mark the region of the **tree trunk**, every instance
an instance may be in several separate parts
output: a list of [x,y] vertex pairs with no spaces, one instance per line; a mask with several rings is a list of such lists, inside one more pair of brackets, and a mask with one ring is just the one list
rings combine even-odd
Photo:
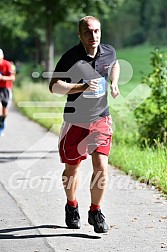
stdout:
[[54,44],[53,33],[53,29],[52,20],[48,17],[47,21],[46,22],[46,71],[49,72],[53,72],[54,68]]

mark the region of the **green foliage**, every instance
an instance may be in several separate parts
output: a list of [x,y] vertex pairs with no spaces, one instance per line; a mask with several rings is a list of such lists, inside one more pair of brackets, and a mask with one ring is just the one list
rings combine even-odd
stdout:
[[[22,64],[22,63],[16,66],[17,70],[15,85],[16,87],[20,87],[25,85],[25,81],[27,83],[32,82],[37,83],[35,82],[40,82],[44,81],[43,76],[42,78],[42,73],[44,70],[44,66],[41,65],[43,64],[35,64],[31,62],[31,63]],[[35,73],[34,75],[32,74]],[[39,73],[39,78],[38,76]],[[38,78],[35,77],[37,76]]]
[[[38,40],[38,43],[35,44],[37,51],[40,45],[44,50],[41,61],[45,61],[45,69],[49,72],[53,71],[54,65],[54,46],[55,48],[54,42],[56,35],[54,31],[57,25],[62,22],[71,22],[78,20],[79,16],[89,12],[96,14],[102,12],[105,16],[105,13],[109,13],[108,7],[112,8],[114,3],[115,4],[121,0],[101,0],[103,1],[96,0],[88,1],[88,0],[84,2],[80,0],[69,0],[57,1],[55,5],[54,0],[37,0],[33,1],[27,0],[17,0],[12,4],[17,8],[19,15],[26,17],[24,24],[29,33],[31,33],[31,37],[36,41]],[[44,43],[40,43],[41,41],[39,35],[42,35],[41,29],[45,34]],[[34,62],[35,60],[37,64],[37,58],[34,58]],[[28,18],[31,16],[32,18]]]
[[[14,89],[14,101],[16,105],[22,113],[32,120],[36,121],[37,122],[44,127],[57,133],[58,134],[59,133],[62,122],[63,114],[63,105],[61,106],[56,106],[56,104],[60,102],[62,103],[66,102],[64,97],[57,96],[50,93],[48,86],[46,83],[34,83],[28,79],[24,79],[24,84],[19,87],[15,86]],[[23,105],[22,107],[21,103],[25,104],[25,102],[29,102],[29,101],[33,103],[29,105]]]
[[111,12],[110,19],[104,22],[104,26],[106,29],[104,33],[105,38],[113,43],[117,47],[133,46],[144,42],[148,42],[154,45],[165,45],[167,40],[167,11],[166,13],[167,5],[167,1],[163,0],[155,1],[157,0],[128,0],[124,1],[119,5]]
[[157,1],[153,0],[146,1],[146,2],[144,14],[145,16],[145,31],[148,35],[148,41],[152,43],[152,44],[161,45],[166,45],[167,37],[167,28],[166,30],[167,24],[167,11],[166,13],[167,7],[167,1],[161,0]]
[[148,84],[151,89],[151,96],[137,109],[136,109],[135,113],[139,127],[140,141],[142,144],[146,143],[150,145],[154,145],[158,143],[162,144],[167,146],[167,89],[167,52],[163,52],[157,49],[152,53],[151,63],[153,67],[153,72],[143,79],[143,83]]
[[141,43],[145,42],[145,37],[142,27],[138,27],[140,28],[136,28],[131,34],[126,36],[126,38],[124,42],[124,46],[126,47],[127,46],[134,46],[139,44],[143,44]]
[[110,112],[112,116],[113,126],[113,142],[116,144],[120,144],[128,146],[132,146],[132,145],[136,144],[138,137],[138,130],[133,113],[130,113],[128,116],[128,120],[127,117],[120,117],[115,110],[114,112],[110,106]]
[[167,1],[163,0],[156,1],[154,0],[87,0],[60,0],[55,2],[52,0],[25,0],[0,0],[0,46],[5,51],[5,55],[12,60],[25,62],[33,60],[37,65],[45,61],[46,69],[49,61],[53,63],[54,45],[58,53],[63,52],[73,45],[78,42],[76,34],[77,24],[78,20],[85,15],[94,15],[98,16],[102,23],[102,36],[103,42],[113,44],[116,48],[140,44],[144,42],[148,42],[155,45],[159,45],[166,44],[167,38],[167,11]]
[[[19,15],[16,7],[12,2],[14,1],[8,0],[10,1],[1,0],[0,3],[0,32],[2,37],[6,36],[11,39],[13,39],[17,37],[20,37],[25,39],[28,35],[26,31],[25,29],[24,31],[23,23],[25,22],[25,18],[24,15]],[[5,31],[5,35],[4,33]]]
[[155,148],[156,149],[147,147],[142,149],[140,148],[136,145],[131,146],[124,144],[121,143],[115,144],[113,138],[113,145],[111,148],[111,150],[109,158],[109,162],[113,165],[120,168],[127,174],[128,174],[132,176],[140,182],[145,183],[151,186],[153,186],[167,194],[167,161],[166,157],[167,155],[167,150],[166,148],[162,149],[161,147]]

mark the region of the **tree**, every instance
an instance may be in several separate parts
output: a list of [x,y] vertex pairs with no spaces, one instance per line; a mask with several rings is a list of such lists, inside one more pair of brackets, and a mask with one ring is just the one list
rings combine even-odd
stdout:
[[0,3],[0,43],[1,47],[5,46],[6,50],[4,55],[8,57],[6,58],[14,58],[14,53],[16,49],[18,42],[18,38],[20,38],[20,40],[25,40],[28,36],[27,32],[25,31],[23,27],[25,20],[25,19],[24,15],[19,15],[14,4],[10,1],[1,0]]
[[166,12],[167,6],[167,1],[163,0],[155,1],[157,0],[126,0],[116,8],[112,12],[110,16],[110,23],[107,19],[106,25],[108,33],[107,38],[111,37],[115,44],[120,47],[133,46],[141,43],[148,42],[155,45],[160,44],[158,45],[166,44],[167,38],[167,10]]
[[81,16],[88,14],[98,14],[96,13],[104,14],[106,17],[110,12],[110,8],[114,8],[119,2],[122,2],[122,0],[91,0],[93,1],[85,0],[84,2],[81,0],[60,0],[55,3],[51,0],[37,0],[33,1],[33,5],[31,0],[18,0],[13,2],[17,8],[18,12],[26,18],[25,24],[27,24],[28,30],[33,28],[38,35],[37,30],[45,30],[45,36],[46,36],[45,40],[46,48],[45,52],[46,58],[45,57],[46,66],[46,70],[50,72],[53,70],[54,54],[54,31],[55,27],[58,23],[66,21],[75,22]]

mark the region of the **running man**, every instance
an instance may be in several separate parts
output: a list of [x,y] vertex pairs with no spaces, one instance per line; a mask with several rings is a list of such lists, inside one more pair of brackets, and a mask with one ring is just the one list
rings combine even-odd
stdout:
[[68,227],[77,229],[81,227],[78,203],[76,196],[79,169],[81,165],[81,161],[87,158],[87,154],[91,154],[93,170],[90,187],[91,200],[90,208],[88,212],[88,223],[94,226],[94,231],[98,233],[104,233],[108,231],[108,226],[105,221],[105,218],[101,211],[101,205],[106,186],[107,177],[108,159],[112,137],[111,123],[112,123],[107,100],[108,87],[110,84],[111,94],[114,98],[119,95],[118,82],[120,70],[119,64],[116,58],[116,53],[114,48],[110,45],[100,43],[101,37],[101,26],[100,22],[96,17],[90,16],[86,16],[79,21],[78,36],[81,42],[69,50],[64,54],[56,66],[54,73],[49,85],[51,93],[67,94],[67,100],[64,111],[64,120],[60,136],[59,147],[59,151],[62,163],[66,163],[62,178],[67,200],[65,208],[65,220]]
[[0,136],[4,136],[5,124],[5,120],[8,114],[8,108],[9,108],[12,97],[12,93],[13,83],[15,80],[15,71],[12,63],[4,59],[4,54],[2,49],[0,49]]

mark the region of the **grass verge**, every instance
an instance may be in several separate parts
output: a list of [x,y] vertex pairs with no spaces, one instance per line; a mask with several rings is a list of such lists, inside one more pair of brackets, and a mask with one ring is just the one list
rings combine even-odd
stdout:
[[146,148],[142,150],[136,145],[133,146],[117,144],[117,145],[114,144],[111,149],[111,150],[109,158],[109,163],[119,168],[125,172],[127,174],[129,174],[140,182],[145,183],[151,186],[153,186],[164,193],[167,194],[167,158],[166,160],[167,153],[167,149],[157,148],[159,149]]

